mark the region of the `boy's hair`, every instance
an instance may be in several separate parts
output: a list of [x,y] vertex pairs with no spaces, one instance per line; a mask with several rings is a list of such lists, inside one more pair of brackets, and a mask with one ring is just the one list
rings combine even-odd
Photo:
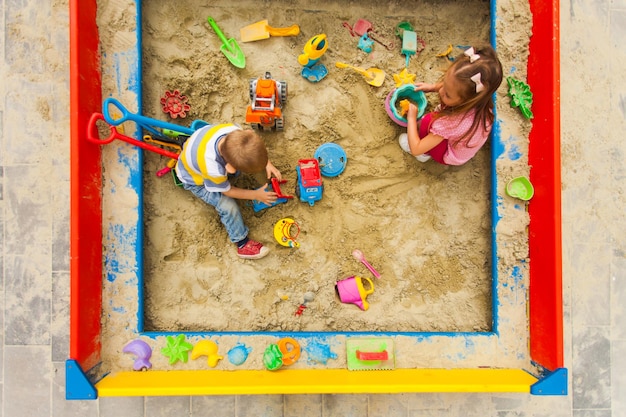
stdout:
[[245,173],[255,173],[263,171],[268,162],[268,153],[264,143],[257,133],[251,130],[235,130],[227,135],[223,140],[220,151],[225,161],[230,164],[236,169]]
[[[494,119],[493,110],[493,95],[500,85],[503,79],[502,65],[498,58],[495,50],[489,45],[474,46],[474,61],[464,53],[459,55],[445,73],[453,75],[462,88],[458,92],[463,104],[442,111],[442,115],[465,113],[474,107],[476,114],[471,127],[459,142],[471,136],[480,127],[486,129],[487,123],[492,124]],[[483,91],[477,92],[477,83],[471,79],[480,72],[480,82],[484,87]]]

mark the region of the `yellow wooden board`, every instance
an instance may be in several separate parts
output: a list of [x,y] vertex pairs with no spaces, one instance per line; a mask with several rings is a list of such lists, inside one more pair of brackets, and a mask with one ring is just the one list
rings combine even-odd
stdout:
[[529,393],[531,385],[537,382],[536,378],[521,369],[482,369],[399,369],[388,371],[351,371],[340,369],[317,370],[241,371],[168,371],[122,372],[108,375],[95,385],[99,396],[163,396],[186,395],[242,395],[259,394],[372,393],[435,392],[509,392]]

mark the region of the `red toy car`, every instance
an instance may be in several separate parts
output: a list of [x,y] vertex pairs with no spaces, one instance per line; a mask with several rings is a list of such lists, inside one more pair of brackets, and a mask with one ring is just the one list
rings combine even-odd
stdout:
[[296,189],[296,194],[300,199],[301,201],[310,203],[309,205],[313,206],[315,202],[321,200],[323,191],[323,186],[319,164],[317,159],[302,159],[298,161],[298,166],[296,167],[298,183]]

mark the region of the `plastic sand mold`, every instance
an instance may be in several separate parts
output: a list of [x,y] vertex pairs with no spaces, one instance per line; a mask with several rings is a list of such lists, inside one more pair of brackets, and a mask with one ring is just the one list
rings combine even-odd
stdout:
[[321,174],[327,177],[335,177],[339,175],[344,171],[347,164],[347,156],[342,147],[334,143],[325,143],[318,148],[314,154],[314,158],[318,160],[320,168]]

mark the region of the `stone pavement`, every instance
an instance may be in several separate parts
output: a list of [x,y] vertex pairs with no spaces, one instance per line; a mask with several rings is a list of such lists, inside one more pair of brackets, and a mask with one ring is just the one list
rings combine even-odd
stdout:
[[624,45],[626,41],[626,0],[579,0],[561,3],[562,167],[565,364],[570,372],[570,395],[561,398],[511,394],[300,395],[201,397],[102,398],[96,401],[65,401],[64,362],[68,355],[69,243],[69,98],[68,1],[38,2],[7,0],[0,4],[1,91],[0,114],[0,307],[0,415],[10,417],[81,416],[328,416],[389,417],[404,416],[531,416],[626,417],[626,277],[626,167],[626,78]]

